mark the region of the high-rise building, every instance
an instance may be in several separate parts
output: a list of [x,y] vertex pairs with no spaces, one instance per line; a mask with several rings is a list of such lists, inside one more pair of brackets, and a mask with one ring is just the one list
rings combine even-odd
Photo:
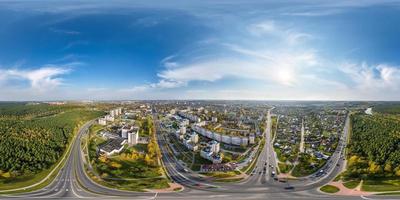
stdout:
[[138,132],[128,132],[128,143],[130,146],[135,145],[137,144],[139,139],[139,135]]
[[220,150],[220,143],[214,140],[209,142],[209,146],[211,147],[211,151],[215,153],[218,153]]

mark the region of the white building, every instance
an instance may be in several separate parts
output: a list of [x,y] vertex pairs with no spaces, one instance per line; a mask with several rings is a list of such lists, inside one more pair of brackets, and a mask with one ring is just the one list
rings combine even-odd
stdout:
[[198,116],[188,113],[179,111],[178,114],[180,116],[188,119],[193,122],[200,122],[201,120]]
[[247,146],[249,142],[249,139],[246,137],[242,137],[241,140],[241,145],[243,146]]
[[187,119],[183,119],[180,124],[180,126],[188,126],[189,124],[189,120]]
[[180,134],[185,134],[186,132],[186,126],[180,126]]
[[196,151],[198,150],[198,145],[197,145],[199,138],[197,133],[193,132],[194,133],[184,135],[183,139],[183,143],[189,150]]
[[237,145],[241,145],[242,142],[240,137],[235,136],[233,137],[232,138],[232,144]]
[[[209,130],[203,128],[197,125],[193,125],[195,126],[192,126],[192,129],[201,135],[214,140],[228,144],[239,145],[237,146],[242,145],[247,146],[249,143],[250,137],[233,136],[227,135],[223,135],[219,133],[213,132]],[[255,136],[253,136],[253,140],[251,141],[255,142]]]
[[101,125],[107,125],[107,122],[105,118],[100,118],[99,120],[98,118],[98,123]]
[[183,133],[182,135],[180,130],[176,130],[175,132],[175,136],[178,137],[176,138],[180,140],[183,139],[184,135]]
[[212,117],[212,121],[211,119],[212,122],[217,122],[217,120],[218,122],[217,117]]
[[215,153],[219,153],[220,149],[220,143],[216,141],[210,141],[208,145],[210,146],[212,151]]
[[124,138],[128,138],[128,132],[132,129],[125,127],[124,126],[121,130],[121,137]]
[[128,143],[130,146],[138,144],[139,138],[139,134],[137,130],[136,132],[134,131],[132,132],[128,132]]
[[249,144],[255,144],[255,135],[254,134],[250,134],[249,139]]
[[212,142],[209,142],[207,147],[203,148],[200,153],[200,156],[211,161],[211,162],[215,164],[217,163],[221,163],[222,161],[222,157],[220,152],[219,154],[220,146],[219,148],[219,143],[215,141],[210,141]]
[[115,120],[113,116],[109,115],[106,115],[105,117],[106,121],[110,121],[113,122]]
[[112,117],[116,116],[115,110],[111,110],[110,113],[110,114]]
[[197,133],[193,132],[194,133],[190,134],[190,140],[194,143],[198,143],[199,139],[199,137]]

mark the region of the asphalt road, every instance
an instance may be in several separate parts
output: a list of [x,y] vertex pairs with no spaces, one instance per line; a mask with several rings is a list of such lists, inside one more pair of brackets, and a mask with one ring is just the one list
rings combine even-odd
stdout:
[[[270,142],[266,142],[263,150],[257,163],[256,174],[244,181],[238,183],[220,184],[210,183],[189,172],[184,172],[176,161],[173,155],[168,151],[166,141],[160,137],[161,133],[156,134],[162,153],[162,161],[169,176],[172,180],[185,186],[185,188],[182,192],[166,193],[137,192],[123,191],[104,187],[93,182],[85,173],[83,153],[80,145],[82,136],[87,133],[89,127],[94,121],[86,123],[79,131],[77,139],[73,143],[72,151],[68,157],[65,165],[51,184],[37,191],[14,195],[1,195],[0,199],[76,199],[80,198],[91,199],[203,199],[201,200],[210,198],[215,199],[278,199],[282,200],[291,199],[338,199],[338,196],[322,194],[315,189],[322,185],[336,175],[341,169],[335,166],[332,171],[318,181],[308,184],[296,185],[294,190],[285,190],[284,187],[289,183],[280,183],[268,178],[269,174],[267,172],[259,174],[260,169],[262,171],[266,161],[270,163],[273,162],[271,155],[272,147]],[[268,114],[268,122],[266,133],[266,138],[270,133],[270,115]],[[340,199],[364,199],[365,197],[354,196],[352,197],[340,197]],[[370,199],[386,199],[390,198],[395,199],[394,197],[367,197]],[[337,162],[343,162],[339,158]],[[337,157],[340,158],[340,152]]]

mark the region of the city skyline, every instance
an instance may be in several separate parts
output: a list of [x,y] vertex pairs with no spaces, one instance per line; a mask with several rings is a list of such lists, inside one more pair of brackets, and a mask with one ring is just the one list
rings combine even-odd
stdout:
[[117,100],[140,99],[206,99],[287,100],[400,100],[400,41],[399,12],[400,4],[396,1],[371,1],[353,2],[293,1],[276,2],[248,1],[208,1],[200,2],[190,1],[169,3],[154,1],[119,1],[111,3],[106,1],[87,2],[69,1],[43,1],[39,4],[25,1],[0,1],[0,95],[0,101],[59,100]]

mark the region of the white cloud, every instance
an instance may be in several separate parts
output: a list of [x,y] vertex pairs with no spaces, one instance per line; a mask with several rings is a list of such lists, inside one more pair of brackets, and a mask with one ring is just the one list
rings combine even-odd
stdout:
[[187,84],[183,81],[175,80],[165,80],[163,79],[161,80],[157,83],[151,84],[149,85],[153,88],[173,88],[180,87],[185,85]]
[[297,82],[297,78],[296,74],[306,68],[314,66],[318,63],[316,57],[312,52],[294,53],[273,53],[265,51],[257,51],[241,48],[236,46],[231,49],[246,56],[250,56],[250,58],[235,58],[229,57],[207,60],[206,61],[190,63],[185,65],[181,64],[182,67],[170,69],[168,68],[160,72],[158,75],[162,80],[166,80],[178,83],[176,86],[180,86],[191,81],[206,81],[211,82],[230,77],[238,78],[262,80],[272,82],[283,85],[292,85]]
[[354,88],[359,89],[363,91],[368,91],[372,92],[380,90],[380,91],[385,90],[385,91],[394,90],[400,90],[400,71],[399,67],[387,65],[388,64],[369,65],[365,63],[360,64],[348,63],[344,63],[339,69],[352,80],[354,84]]
[[63,84],[63,79],[59,77],[70,72],[69,68],[49,66],[46,66],[41,68],[28,70],[27,69],[23,70],[17,69],[0,69],[0,79],[2,79],[4,83],[12,80],[23,81],[29,81],[31,88],[32,88],[38,91],[43,91],[55,88]]
[[275,21],[271,20],[267,20],[259,23],[251,24],[248,28],[249,32],[255,35],[260,36],[264,34],[277,34],[282,31],[276,26]]
[[281,25],[277,25],[277,22],[272,20],[265,20],[267,21],[257,22],[259,23],[250,24],[247,29],[252,34],[259,37],[264,36],[271,36],[282,39],[280,40],[284,42],[285,42],[289,45],[295,45],[306,41],[313,38],[313,36],[312,35],[307,33],[299,32],[291,28],[288,28]]

